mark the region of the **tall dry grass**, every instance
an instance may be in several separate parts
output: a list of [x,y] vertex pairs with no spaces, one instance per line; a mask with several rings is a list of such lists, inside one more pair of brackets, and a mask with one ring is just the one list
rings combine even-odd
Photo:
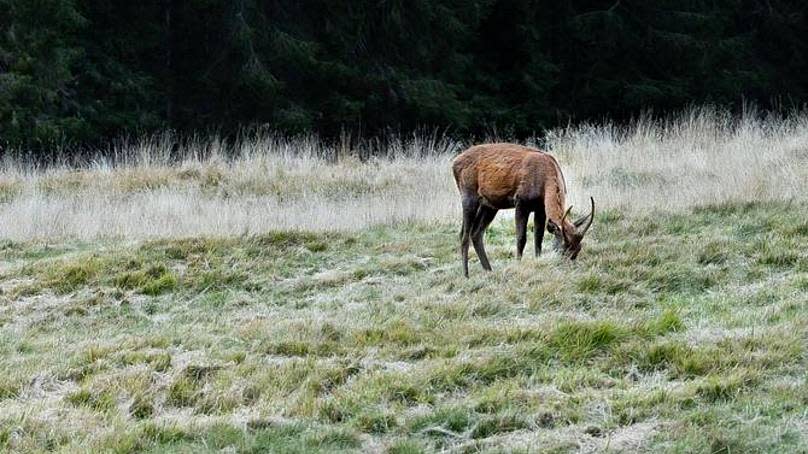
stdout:
[[[199,235],[235,235],[277,229],[342,230],[406,221],[454,221],[458,216],[458,202],[449,163],[467,144],[442,136],[399,137],[382,145],[372,142],[352,148],[345,145],[326,145],[312,137],[291,140],[259,135],[240,142],[234,152],[225,152],[221,142],[198,140],[175,154],[171,137],[165,136],[115,146],[110,152],[81,163],[65,163],[43,166],[7,157],[0,165],[0,237],[12,240],[117,237],[134,239]],[[582,204],[592,194],[600,207],[627,210],[673,210],[728,201],[754,201],[804,199],[808,183],[808,115],[796,114],[784,119],[751,114],[738,118],[708,109],[698,109],[666,121],[639,120],[628,126],[584,124],[547,132],[541,147],[557,156],[565,172],[572,204]],[[365,161],[357,156],[376,155]]]
[[615,125],[584,125],[550,132],[547,141],[550,149],[557,154],[567,176],[573,202],[584,203],[588,194],[593,194],[602,206],[633,210],[673,210],[733,201],[760,201],[805,199],[805,192],[808,187],[808,114],[795,114],[786,118],[751,113],[740,118],[707,109],[699,109],[667,121],[656,122],[642,119],[627,127]]

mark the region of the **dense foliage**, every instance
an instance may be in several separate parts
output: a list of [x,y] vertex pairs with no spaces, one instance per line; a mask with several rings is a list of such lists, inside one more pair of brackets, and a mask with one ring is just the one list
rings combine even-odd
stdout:
[[370,135],[391,128],[406,131],[420,126],[445,127],[464,134],[495,129],[521,135],[573,119],[624,118],[646,109],[659,113],[702,102],[739,106],[748,100],[763,105],[801,106],[808,98],[808,5],[798,0],[587,0],[351,0],[153,0],[138,2],[115,0],[0,0],[0,144],[37,148],[56,142],[93,144],[119,134],[170,128],[182,131],[217,130],[227,134],[247,125],[265,125],[289,133],[312,131],[331,136],[344,129]]

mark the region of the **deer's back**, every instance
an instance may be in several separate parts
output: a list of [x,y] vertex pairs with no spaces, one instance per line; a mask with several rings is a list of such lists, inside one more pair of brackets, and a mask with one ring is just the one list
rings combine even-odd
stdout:
[[499,208],[512,208],[515,197],[536,198],[542,196],[541,180],[547,166],[546,159],[551,158],[538,150],[514,144],[484,144],[472,147],[460,154],[453,162],[453,171],[458,188],[464,194],[476,194],[492,206]]

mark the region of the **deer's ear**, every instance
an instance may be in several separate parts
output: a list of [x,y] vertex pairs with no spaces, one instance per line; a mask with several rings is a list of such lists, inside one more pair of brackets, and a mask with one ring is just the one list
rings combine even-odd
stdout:
[[559,227],[552,221],[548,219],[547,226],[547,231],[552,234],[557,236],[561,236],[561,231]]

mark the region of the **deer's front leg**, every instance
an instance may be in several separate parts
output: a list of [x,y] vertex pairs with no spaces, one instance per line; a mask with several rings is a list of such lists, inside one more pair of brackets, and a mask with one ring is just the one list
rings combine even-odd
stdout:
[[535,256],[538,257],[541,255],[542,244],[543,240],[546,222],[546,214],[543,209],[540,209],[535,212],[534,219],[534,240]]
[[521,204],[517,203],[515,210],[516,238],[516,252],[517,258],[521,260],[526,243],[527,227],[530,211],[524,208]]

